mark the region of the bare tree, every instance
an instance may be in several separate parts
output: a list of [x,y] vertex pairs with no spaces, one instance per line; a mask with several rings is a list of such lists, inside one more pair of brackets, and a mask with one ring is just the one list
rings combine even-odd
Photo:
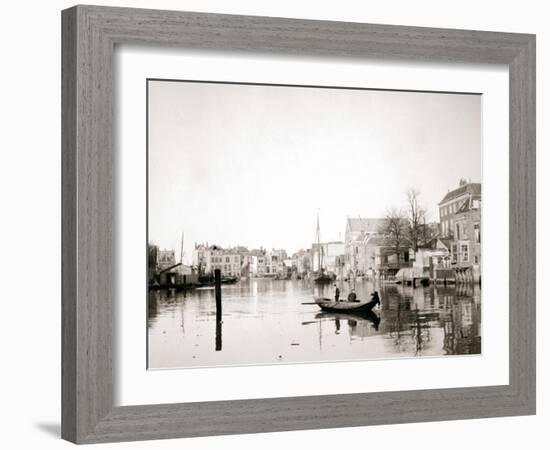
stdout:
[[405,216],[401,211],[394,209],[390,209],[387,213],[381,231],[385,238],[387,245],[394,250],[397,258],[397,263],[400,264],[400,252],[403,246],[407,241],[407,220]]
[[423,246],[427,246],[434,239],[439,235],[438,226],[437,224],[426,223],[424,217],[424,222],[422,226],[421,240],[420,243]]
[[416,252],[420,242],[424,236],[426,227],[425,221],[426,211],[419,203],[420,192],[412,187],[407,192],[407,237],[415,253]]

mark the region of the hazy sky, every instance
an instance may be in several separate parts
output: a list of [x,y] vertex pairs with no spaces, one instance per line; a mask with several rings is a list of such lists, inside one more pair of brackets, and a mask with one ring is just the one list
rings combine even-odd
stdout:
[[246,245],[250,247],[285,248],[290,252],[310,246],[315,237],[316,215],[319,210],[322,240],[344,239],[346,217],[383,217],[390,207],[404,207],[406,189],[413,187],[421,192],[421,203],[428,209],[428,220],[438,220],[437,205],[447,191],[456,187],[461,177],[481,182],[481,96],[470,95],[200,83],[193,82],[149,81],[149,241],[179,251],[181,232],[185,230],[185,252],[189,259],[194,242],[216,243],[223,246]]

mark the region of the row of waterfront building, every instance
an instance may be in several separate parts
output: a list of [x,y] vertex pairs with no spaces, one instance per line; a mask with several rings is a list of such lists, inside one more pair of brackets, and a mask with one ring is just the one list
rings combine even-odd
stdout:
[[[400,275],[415,278],[443,278],[451,280],[479,281],[481,274],[481,185],[477,183],[462,183],[459,187],[447,193],[439,203],[439,223],[425,224],[424,234],[428,237],[415,245],[405,240],[397,246],[389,241],[386,231],[386,218],[346,218],[345,241],[323,242],[314,243],[309,247],[290,255],[283,249],[249,249],[243,246],[224,248],[206,243],[194,245],[192,267],[179,266],[180,273],[207,275],[220,268],[223,277],[246,277],[303,278],[321,270],[337,279],[353,277],[393,278]],[[150,265],[150,269],[165,270],[176,264],[174,251],[156,249],[155,261]]]
[[368,276],[391,277],[401,274],[409,278],[436,278],[465,281],[481,281],[481,183],[463,183],[457,188],[447,193],[438,204],[440,222],[423,225],[424,239],[420,239],[416,246],[405,239],[399,249],[399,253],[394,245],[390,245],[384,232],[386,219],[372,219],[348,218],[346,226],[344,261],[344,273],[351,273]]

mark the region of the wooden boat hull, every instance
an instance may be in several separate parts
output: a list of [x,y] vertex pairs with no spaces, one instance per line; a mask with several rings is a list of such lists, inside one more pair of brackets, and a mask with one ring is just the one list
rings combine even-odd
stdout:
[[323,311],[332,312],[362,312],[371,311],[375,307],[378,302],[376,300],[366,301],[351,302],[345,301],[341,301],[337,302],[331,299],[323,298],[315,298],[315,302]]

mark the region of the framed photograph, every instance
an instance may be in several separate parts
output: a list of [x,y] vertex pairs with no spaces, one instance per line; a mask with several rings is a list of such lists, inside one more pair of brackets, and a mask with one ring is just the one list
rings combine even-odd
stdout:
[[535,39],[534,35],[89,6],[76,6],[62,12],[63,160],[62,436],[70,442],[86,443],[247,433],[535,414]]

